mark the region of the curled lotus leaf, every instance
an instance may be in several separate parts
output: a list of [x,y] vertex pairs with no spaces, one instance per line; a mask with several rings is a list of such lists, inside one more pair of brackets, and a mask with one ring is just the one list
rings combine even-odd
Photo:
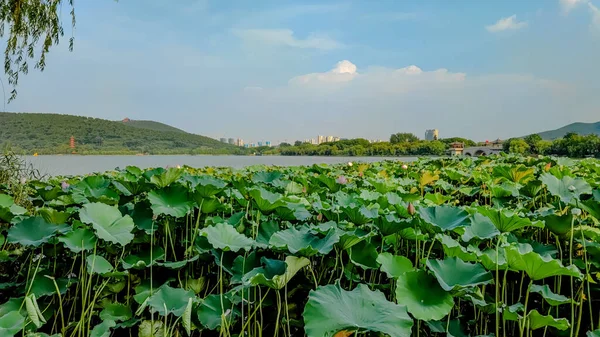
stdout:
[[347,291],[336,285],[321,286],[309,293],[309,298],[303,313],[305,324],[305,331],[308,337],[329,337],[338,336],[341,331],[347,336],[349,332],[364,332],[369,331],[382,333],[392,337],[410,337],[413,321],[406,312],[406,307],[389,302],[381,292],[370,290],[367,285],[359,284],[353,291]]
[[223,250],[236,252],[242,249],[247,251],[251,249],[255,241],[242,234],[238,233],[234,227],[228,224],[222,223],[218,224],[204,228],[200,233],[200,235],[206,237],[208,241],[214,248]]
[[128,215],[123,216],[118,208],[101,203],[91,203],[89,204],[85,204],[79,213],[81,221],[87,224],[91,224],[99,238],[109,242],[125,246],[133,240],[134,236],[132,232],[134,228],[134,223],[131,217]]
[[427,266],[434,274],[440,285],[444,290],[449,291],[464,287],[472,287],[485,284],[489,284],[493,281],[493,277],[491,273],[485,270],[485,269],[480,263],[471,263],[465,262],[458,258],[447,258],[444,260],[427,260]]
[[66,225],[57,225],[49,223],[41,217],[30,217],[9,228],[8,233],[8,242],[14,243],[18,243],[24,246],[30,246],[37,247],[47,242],[59,232],[63,233],[70,229],[70,227]]

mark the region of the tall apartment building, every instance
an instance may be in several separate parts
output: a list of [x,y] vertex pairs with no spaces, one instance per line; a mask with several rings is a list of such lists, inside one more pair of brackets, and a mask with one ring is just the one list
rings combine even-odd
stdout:
[[235,141],[234,138],[229,138],[228,141],[229,144],[234,145],[235,145]]
[[220,138],[220,142],[225,143],[227,143],[227,139],[225,138]]
[[430,129],[425,131],[425,140],[429,140],[430,141],[439,139],[439,130],[437,129]]

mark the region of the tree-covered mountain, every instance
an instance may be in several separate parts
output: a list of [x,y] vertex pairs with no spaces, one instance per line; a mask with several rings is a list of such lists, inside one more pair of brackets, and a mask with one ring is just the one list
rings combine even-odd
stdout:
[[188,133],[161,123],[146,121],[133,122],[111,121],[95,118],[59,114],[25,113],[0,113],[0,146],[9,146],[14,150],[30,154],[34,153],[45,154],[65,154],[74,152],[70,147],[70,136],[75,138],[75,152],[82,154],[136,154],[140,153],[161,154],[243,153],[243,149],[203,136]]
[[536,133],[543,139],[548,140],[552,140],[556,139],[561,138],[570,133],[575,133],[581,135],[600,135],[600,122],[592,123],[581,123],[573,123],[557,129]]

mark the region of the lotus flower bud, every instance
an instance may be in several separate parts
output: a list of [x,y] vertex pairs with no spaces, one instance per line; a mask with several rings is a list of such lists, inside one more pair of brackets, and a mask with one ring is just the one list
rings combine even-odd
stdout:
[[577,208],[573,208],[571,211],[571,214],[575,216],[580,216],[582,212],[581,209]]
[[182,167],[179,165],[176,166],[178,170],[179,169]]
[[336,180],[337,183],[344,185],[348,183],[348,181],[346,177],[344,176],[339,176]]
[[409,203],[407,207],[407,210],[408,212],[411,216],[415,214],[416,212],[414,205],[411,203]]
[[550,170],[551,166],[551,163],[547,163],[545,166],[545,170],[546,172]]
[[403,170],[407,170],[408,168],[409,167],[405,164],[403,164],[402,167]]
[[353,165],[353,163],[352,162],[348,162],[348,166],[352,167]]

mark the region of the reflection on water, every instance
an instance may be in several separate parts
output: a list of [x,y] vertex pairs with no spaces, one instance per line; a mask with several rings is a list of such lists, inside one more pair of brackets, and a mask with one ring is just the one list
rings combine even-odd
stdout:
[[196,156],[183,155],[163,156],[96,156],[56,155],[54,156],[27,156],[26,160],[43,174],[52,175],[76,175],[107,171],[132,165],[142,168],[161,167],[182,165],[187,165],[191,167],[202,167],[209,166],[238,168],[255,165],[298,166],[317,164],[330,164],[352,162],[372,162],[385,160],[414,161],[416,157],[323,157],[301,156]]

